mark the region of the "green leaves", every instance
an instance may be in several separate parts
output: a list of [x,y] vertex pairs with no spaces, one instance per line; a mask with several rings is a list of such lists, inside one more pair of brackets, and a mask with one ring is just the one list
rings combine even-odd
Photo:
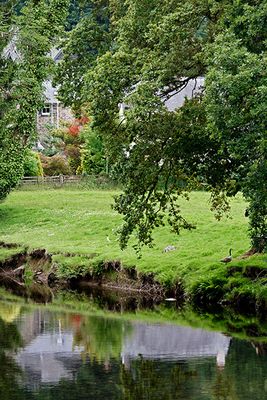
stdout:
[[68,0],[41,0],[37,2],[30,0],[22,10],[20,16],[16,16],[16,11],[13,7],[12,2],[8,2],[4,11],[0,16],[1,27],[3,22],[5,38],[3,47],[0,46],[0,72],[4,71],[0,76],[0,110],[1,115],[0,128],[0,145],[1,149],[0,160],[0,199],[3,199],[18,182],[23,175],[23,164],[25,149],[30,146],[35,139],[36,131],[36,115],[43,102],[43,81],[48,78],[51,71],[51,62],[49,56],[51,45],[61,32],[68,7]]
[[[72,104],[77,112],[84,107],[93,118],[91,129],[103,139],[109,158],[124,187],[124,193],[115,200],[115,209],[124,216],[124,224],[121,231],[121,246],[126,247],[130,236],[135,234],[139,244],[151,245],[153,229],[167,222],[177,234],[182,228],[190,229],[194,226],[181,215],[179,207],[179,197],[204,184],[211,193],[211,207],[218,219],[229,210],[226,194],[234,195],[241,189],[251,204],[251,237],[265,237],[266,228],[265,161],[263,149],[267,124],[266,23],[266,1],[258,1],[152,0],[124,1],[112,0],[109,4],[109,24],[99,24],[97,18],[82,20],[66,40],[66,54],[59,76],[62,86],[62,96],[68,104]],[[165,105],[165,100],[177,95],[193,79],[205,75],[205,87],[203,92],[194,98],[189,97],[176,112],[170,112]],[[97,11],[106,15],[106,3]],[[255,177],[262,183],[254,189]],[[119,116],[119,104],[124,110]]]
[[61,99],[66,105],[71,106],[77,115],[81,115],[83,106],[86,101],[83,96],[84,82],[86,73],[95,65],[96,59],[108,50],[110,44],[110,40],[108,32],[108,27],[104,11],[95,6],[88,15],[85,15],[71,32],[67,34],[61,44],[63,51],[63,57],[58,66],[56,72],[55,82],[60,84],[59,94]]
[[[249,211],[250,223],[250,233],[253,245],[259,252],[267,248],[267,197],[265,184],[267,177],[265,142],[266,142],[267,109],[266,28],[262,24],[260,16],[266,7],[265,2],[256,2],[252,5],[244,1],[235,2],[229,10],[229,20],[223,35],[218,35],[214,43],[210,46],[208,60],[209,64],[206,79],[205,101],[209,126],[213,136],[219,138],[221,145],[221,149],[225,150],[232,165],[232,176],[238,183],[238,188],[242,190],[246,198],[250,203]],[[255,42],[256,36],[259,40]]]

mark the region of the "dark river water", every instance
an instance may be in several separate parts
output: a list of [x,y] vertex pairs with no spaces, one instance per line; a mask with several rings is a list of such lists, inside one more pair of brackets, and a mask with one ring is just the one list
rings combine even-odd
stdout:
[[51,400],[89,400],[133,399],[188,400],[267,400],[267,347],[262,341],[246,340],[239,340],[223,333],[169,323],[147,322],[144,317],[141,321],[123,318],[114,314],[103,317],[92,315],[84,315],[74,312],[68,313],[48,310],[44,307],[28,308],[16,304],[0,302],[0,400]]

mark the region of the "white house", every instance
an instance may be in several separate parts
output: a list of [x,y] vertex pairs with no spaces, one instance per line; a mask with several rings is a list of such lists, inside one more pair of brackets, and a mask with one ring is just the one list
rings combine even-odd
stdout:
[[[37,113],[36,121],[36,125],[39,139],[38,145],[41,150],[42,146],[42,142],[45,136],[51,128],[58,128],[61,120],[72,120],[73,116],[70,109],[63,106],[63,105],[57,98],[57,88],[52,86],[52,80],[48,80],[43,83],[44,93],[43,91],[44,99],[45,103],[43,109]],[[21,56],[17,48],[17,36],[16,31],[9,43],[5,48],[3,52],[3,58],[10,59],[14,62],[20,62]],[[55,47],[51,49],[49,56],[53,59],[55,63],[58,63],[62,57],[62,50]]]
[[[44,135],[52,128],[59,128],[60,125],[60,121],[69,121],[73,119],[73,116],[71,110],[63,105],[57,98],[58,88],[54,87],[51,80],[46,80],[43,85],[44,89],[44,93],[45,103],[43,109],[37,113],[37,129],[41,143]],[[61,49],[53,48],[50,53],[51,58],[57,63],[61,60],[63,54]]]
[[[170,111],[174,111],[182,106],[186,98],[190,99],[202,92],[204,85],[204,77],[199,77],[195,79],[190,79],[184,88],[178,92],[174,92],[169,94],[168,99],[163,99],[163,101],[169,112]],[[119,116],[122,122],[125,118],[125,110],[129,109],[128,104],[124,102],[119,104]]]

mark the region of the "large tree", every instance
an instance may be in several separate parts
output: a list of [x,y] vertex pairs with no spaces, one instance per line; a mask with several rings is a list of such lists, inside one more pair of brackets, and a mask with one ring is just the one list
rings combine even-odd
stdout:
[[[267,210],[266,177],[266,25],[266,6],[264,1],[154,0],[109,0],[109,50],[99,53],[95,62],[84,67],[80,91],[82,100],[93,117],[92,129],[101,134],[109,151],[111,160],[115,162],[124,186],[124,192],[116,198],[115,208],[125,216],[121,234],[121,246],[125,247],[132,233],[136,232],[139,244],[151,244],[153,228],[168,222],[177,233],[183,228],[192,228],[191,223],[184,218],[179,207],[179,196],[184,195],[201,183],[211,190],[212,206],[217,212],[218,218],[228,208],[227,195],[233,195],[240,189],[250,202],[251,235],[253,244],[260,251],[266,247],[267,234],[266,221]],[[189,81],[200,76],[207,76],[203,94],[185,102],[183,106],[175,112],[168,111],[164,101],[183,89]],[[121,102],[130,106],[123,118],[119,118],[118,106]]]
[[36,114],[43,104],[43,82],[51,74],[52,66],[49,54],[51,47],[60,33],[67,14],[69,0],[29,0],[23,8],[18,11],[17,2],[12,0],[1,1],[0,16],[1,35],[0,50],[0,159],[0,200],[4,198],[17,183],[23,175],[23,161],[26,148],[30,146],[36,137]]
[[267,129],[267,51],[267,5],[266,1],[230,1],[226,12],[222,19],[223,26],[215,41],[208,49],[205,101],[208,126],[211,135],[221,142],[221,150],[233,164],[233,171],[231,177],[235,191],[241,190],[249,203],[248,213],[250,220],[250,231],[253,247],[259,251],[263,251],[267,246]]
[[107,51],[110,46],[110,42],[108,30],[107,0],[100,1],[96,0],[88,1],[80,0],[77,5],[80,15],[80,20],[70,32],[66,32],[65,36],[61,43],[63,50],[63,58],[60,62],[55,74],[54,83],[59,85],[59,98],[63,101],[65,105],[70,107],[78,117],[84,113],[84,106],[85,100],[82,94],[85,74],[95,65],[97,57]]

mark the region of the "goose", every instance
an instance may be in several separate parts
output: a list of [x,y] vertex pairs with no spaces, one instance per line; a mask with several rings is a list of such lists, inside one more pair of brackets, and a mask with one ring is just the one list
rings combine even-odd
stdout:
[[220,260],[220,262],[227,263],[231,262],[232,260],[232,250],[230,247],[229,253],[230,254],[226,257]]

